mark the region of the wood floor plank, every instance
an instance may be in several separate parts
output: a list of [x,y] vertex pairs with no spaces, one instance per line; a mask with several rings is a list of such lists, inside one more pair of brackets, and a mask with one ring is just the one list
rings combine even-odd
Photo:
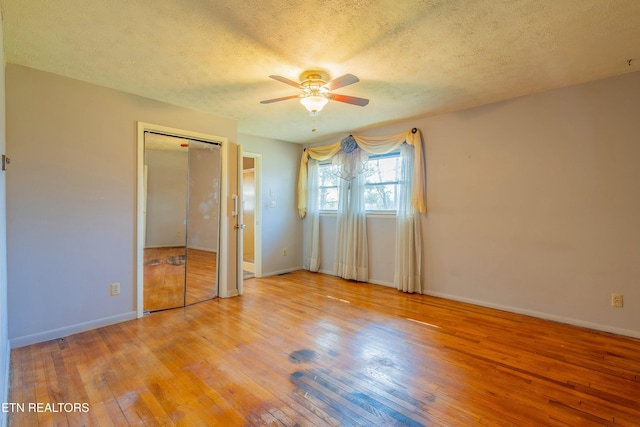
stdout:
[[44,343],[12,350],[10,396],[12,402],[68,403],[87,401],[88,413],[10,412],[9,426],[110,426],[156,425],[293,426],[393,425],[416,426],[640,426],[640,340],[428,296],[401,293],[393,289],[302,271],[281,276],[246,280],[242,297],[214,300],[149,315],[138,319]]

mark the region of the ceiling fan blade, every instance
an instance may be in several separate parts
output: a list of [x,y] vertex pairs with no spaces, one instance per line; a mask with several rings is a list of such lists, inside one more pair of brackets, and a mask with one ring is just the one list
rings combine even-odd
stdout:
[[278,75],[270,75],[269,77],[273,79],[292,86],[297,88],[299,89],[303,87],[299,84],[299,83]]
[[275,102],[282,101],[299,97],[299,95],[293,95],[289,96],[271,99],[260,101],[261,104],[267,104]]
[[328,97],[333,100],[359,106],[366,106],[369,102],[369,100],[367,99],[357,97],[335,94],[330,94]]
[[350,74],[346,74],[342,76],[332,80],[326,83],[323,87],[326,87],[329,91],[349,85],[359,82],[359,78],[354,75]]

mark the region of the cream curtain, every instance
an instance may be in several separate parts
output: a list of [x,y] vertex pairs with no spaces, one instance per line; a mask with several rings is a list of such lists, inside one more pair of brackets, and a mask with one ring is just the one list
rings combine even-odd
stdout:
[[[374,154],[384,154],[400,149],[403,157],[403,182],[401,186],[400,207],[397,215],[395,269],[394,278],[396,287],[401,291],[422,293],[421,278],[421,246],[420,213],[427,213],[426,188],[426,162],[421,132],[415,128],[410,131],[382,137],[366,137],[353,135],[353,139],[361,150]],[[364,200],[361,216],[357,204],[354,209],[357,214],[344,217],[346,222],[342,223],[338,213],[335,273],[347,272],[351,279],[368,281],[368,264],[362,259],[367,257],[366,218],[364,211]],[[304,150],[301,160],[298,185],[298,208],[300,217],[304,218],[314,210],[313,203],[317,203],[317,193],[309,195],[309,158],[321,161],[330,159],[341,150],[341,141],[331,144],[318,147],[311,147]],[[360,203],[354,199],[356,192],[364,199],[364,191],[353,191],[364,179],[359,175],[351,181],[351,189],[343,191],[341,187],[341,199],[344,192],[349,193],[349,203]],[[351,235],[349,242],[343,242],[341,237],[348,229]],[[318,254],[319,239],[309,241],[311,245],[316,245],[315,250]],[[356,234],[351,234],[352,230],[360,230]],[[360,252],[356,250],[358,245],[362,248]],[[308,253],[313,253],[314,249],[310,248]],[[315,177],[313,186],[318,184]],[[315,214],[309,221],[314,222]],[[403,143],[409,145],[402,148]],[[309,196],[314,199],[311,203]]]
[[337,214],[336,237],[336,247],[334,261],[334,274],[342,278],[364,282],[368,281],[368,248],[366,224],[366,213],[364,197],[364,183],[365,179],[362,174],[356,174],[354,178],[350,180],[340,179],[340,193]]
[[[426,188],[426,165],[421,132],[415,128],[413,130],[384,137],[367,137],[352,135],[358,146],[366,152],[374,154],[383,154],[397,150],[404,141],[414,148],[414,156],[411,203],[421,213],[427,213]],[[333,144],[317,147],[306,148],[302,156],[299,174],[298,189],[298,208],[300,217],[304,218],[307,213],[307,190],[308,176],[307,163],[309,158],[320,160],[328,160],[340,151],[341,145],[339,141]]]
[[298,189],[298,206],[300,217],[305,218],[307,211],[308,172],[308,164],[309,158],[321,161],[330,159],[333,156],[340,150],[340,141],[330,145],[319,147],[311,147],[304,150],[301,158],[301,162],[299,174]]
[[395,286],[402,291],[412,293],[422,293],[421,274],[421,262],[422,256],[420,218],[418,211],[411,203],[411,177],[413,176],[414,150],[403,144],[400,148],[401,159],[402,163],[400,181],[400,197],[398,211],[396,217],[396,248],[394,282]]
[[318,191],[318,166],[317,161],[309,158],[308,163],[308,209],[307,220],[305,223],[306,244],[304,258],[303,262],[304,268],[310,271],[315,272],[319,271],[320,267],[320,254],[319,225],[319,211],[318,202],[319,196]]

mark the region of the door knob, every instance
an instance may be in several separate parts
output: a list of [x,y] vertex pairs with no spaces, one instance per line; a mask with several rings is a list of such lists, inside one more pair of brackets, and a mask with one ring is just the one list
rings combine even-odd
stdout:
[[242,229],[242,230],[246,228],[246,225],[244,224],[235,224],[234,227],[236,229]]

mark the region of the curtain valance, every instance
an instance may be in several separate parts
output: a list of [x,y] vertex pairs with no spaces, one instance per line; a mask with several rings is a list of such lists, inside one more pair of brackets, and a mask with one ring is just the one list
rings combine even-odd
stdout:
[[[426,213],[427,209],[426,198],[426,163],[421,132],[415,128],[409,131],[389,136],[375,137],[369,137],[354,135],[353,136],[359,148],[369,153],[376,154],[383,154],[395,151],[405,142],[414,148],[414,161],[411,197],[411,204],[421,213]],[[300,218],[305,218],[307,210],[307,199],[308,171],[307,166],[309,158],[321,161],[328,160],[340,151],[342,142],[338,142],[324,146],[310,147],[304,150],[301,160],[298,187],[298,206]]]

